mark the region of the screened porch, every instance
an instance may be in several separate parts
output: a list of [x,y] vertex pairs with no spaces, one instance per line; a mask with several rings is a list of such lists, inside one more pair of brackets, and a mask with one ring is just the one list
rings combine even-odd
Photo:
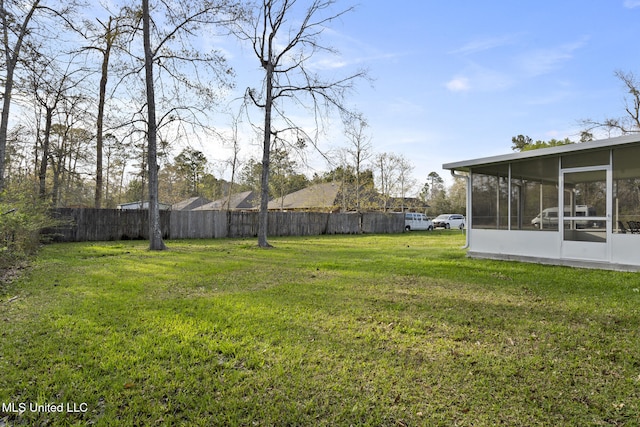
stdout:
[[473,256],[580,265],[584,262],[601,267],[604,262],[615,268],[632,269],[640,265],[640,143],[635,136],[537,150],[443,165],[456,173],[464,171],[468,177],[469,255]]

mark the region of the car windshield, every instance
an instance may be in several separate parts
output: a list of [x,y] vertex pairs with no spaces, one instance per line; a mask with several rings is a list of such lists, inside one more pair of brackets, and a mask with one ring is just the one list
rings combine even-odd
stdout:
[[447,220],[449,217],[449,215],[440,215],[434,219],[437,221],[440,220]]

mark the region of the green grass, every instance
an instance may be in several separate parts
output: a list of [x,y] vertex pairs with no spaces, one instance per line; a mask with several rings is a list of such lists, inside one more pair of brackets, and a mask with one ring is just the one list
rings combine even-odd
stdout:
[[[6,408],[0,415],[0,425],[99,425],[214,425],[279,426],[283,425],[608,426],[640,425],[640,274],[466,259],[459,231],[393,235],[339,236],[270,239],[276,249],[259,250],[253,240],[169,241],[167,252],[149,252],[146,241],[47,245],[22,278],[0,288],[0,401]],[[86,404],[86,413],[30,412],[28,404]],[[28,405],[24,414],[7,412],[9,403]]]

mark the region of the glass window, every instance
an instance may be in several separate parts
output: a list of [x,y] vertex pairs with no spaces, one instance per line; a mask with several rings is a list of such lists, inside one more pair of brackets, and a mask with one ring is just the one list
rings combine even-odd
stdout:
[[558,171],[559,161],[558,157],[548,157],[515,162],[511,164],[511,190],[509,194],[509,165],[502,164],[473,171],[472,178],[472,227],[488,229],[509,229],[509,206],[511,210],[511,229],[530,230],[558,230],[557,208],[558,204]]
[[635,223],[640,221],[640,161],[640,146],[636,145],[630,147],[618,148],[613,150],[613,185],[612,209],[614,221],[613,222],[613,231],[619,233],[631,233],[633,228],[638,229]]
[[497,222],[497,215],[498,211],[497,202],[498,177],[494,176],[476,173],[472,173],[472,224],[473,228],[486,229],[495,229]]
[[547,157],[534,159],[513,163],[512,168],[511,229],[554,231],[558,230],[557,210],[558,202],[558,157]]

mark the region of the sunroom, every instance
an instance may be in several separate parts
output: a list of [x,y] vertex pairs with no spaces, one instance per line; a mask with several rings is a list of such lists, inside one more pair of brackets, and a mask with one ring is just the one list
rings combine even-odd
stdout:
[[467,178],[467,237],[468,255],[472,257],[514,260],[585,267],[640,271],[640,134],[627,136],[444,164],[443,168],[451,171],[455,176],[462,175]]

